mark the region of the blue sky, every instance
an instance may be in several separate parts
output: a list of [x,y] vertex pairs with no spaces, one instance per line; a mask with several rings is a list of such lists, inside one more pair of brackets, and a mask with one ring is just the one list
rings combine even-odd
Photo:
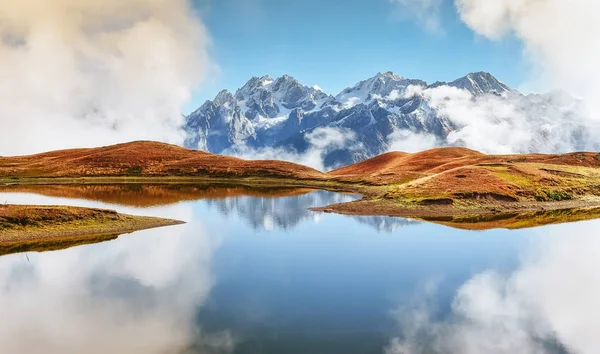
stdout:
[[451,0],[443,0],[440,12],[440,30],[432,32],[406,13],[404,8],[385,0],[193,0],[212,38],[211,54],[218,70],[214,70],[195,95],[187,110],[192,110],[224,88],[234,91],[253,76],[290,74],[306,85],[319,85],[326,93],[336,94],[343,89],[380,71],[392,71],[406,77],[423,79],[429,82],[452,80],[474,71],[488,71],[512,87],[519,87],[524,80],[528,68],[522,59],[522,47],[516,39],[508,38],[494,42],[478,36],[461,22]]

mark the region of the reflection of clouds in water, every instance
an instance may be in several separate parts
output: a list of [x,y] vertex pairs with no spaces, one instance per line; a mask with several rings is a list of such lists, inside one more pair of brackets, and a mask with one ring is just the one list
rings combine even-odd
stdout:
[[442,353],[559,353],[570,352],[587,354],[600,352],[600,295],[600,240],[596,231],[600,223],[596,221],[573,224],[566,224],[543,228],[532,231],[540,234],[522,261],[518,269],[507,275],[490,270],[474,276],[459,289],[452,305],[452,315],[442,323],[432,320],[431,308],[422,307],[417,311],[411,310],[397,314],[403,336],[393,339],[386,352],[408,354],[425,352]]
[[[13,255],[0,258],[0,319],[0,341],[5,352],[16,353],[153,353],[178,352],[192,347],[196,351],[212,353],[230,351],[233,342],[229,333],[202,334],[194,323],[197,310],[206,300],[213,284],[211,269],[212,255],[219,241],[205,234],[201,225],[194,224],[150,230],[122,237],[115,241],[54,252],[29,254],[30,263],[23,255]],[[179,204],[174,206],[143,210],[142,214],[191,219],[192,211],[190,204]],[[88,206],[106,206],[95,202],[67,200],[69,204]],[[35,196],[35,203],[58,204],[57,199]],[[27,203],[31,195],[11,195],[11,201]],[[135,209],[118,207],[119,211],[133,213]]]

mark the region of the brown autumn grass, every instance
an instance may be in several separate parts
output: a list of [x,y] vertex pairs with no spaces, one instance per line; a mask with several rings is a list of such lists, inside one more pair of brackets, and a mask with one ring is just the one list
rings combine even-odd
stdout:
[[540,154],[520,155],[485,155],[478,152],[462,148],[441,148],[414,154],[388,154],[333,171],[328,174],[344,181],[359,181],[386,186],[385,198],[409,201],[435,203],[436,199],[442,204],[450,202],[471,201],[504,203],[527,201],[554,201],[571,200],[600,195],[600,153],[575,153],[560,155],[544,155]]
[[535,211],[516,213],[503,213],[488,215],[455,216],[435,217],[430,217],[420,218],[423,220],[436,223],[455,228],[467,230],[486,230],[502,228],[505,229],[519,229],[536,227],[548,225],[568,223],[584,221],[600,218],[600,208],[596,207],[589,207],[587,208],[577,208]]
[[100,201],[106,203],[137,207],[163,206],[185,201],[191,201],[205,199],[219,199],[242,196],[265,197],[271,198],[297,196],[311,192],[315,189],[301,188],[251,187],[238,185],[192,184],[179,185],[175,184],[154,185],[148,184],[129,184],[95,185],[84,184],[68,185],[14,185],[0,186],[0,192],[33,193],[46,196],[89,200]]
[[64,248],[73,245],[98,242],[115,238],[120,234],[146,229],[164,226],[180,224],[180,221],[158,218],[120,214],[113,210],[59,206],[6,205],[0,205],[0,254],[12,253],[21,250],[38,250]]
[[[386,154],[326,173],[293,163],[278,161],[250,161],[207,153],[155,142],[134,142],[98,148],[64,150],[28,156],[0,158],[0,181],[15,186],[7,187],[16,190],[29,183],[93,183],[100,180],[121,183],[142,180],[141,184],[147,195],[155,194],[145,202],[196,199],[208,191],[190,189],[185,192],[147,186],[147,183],[166,181],[173,184],[178,181],[212,183],[247,183],[271,188],[285,185],[310,189],[322,189],[362,193],[366,198],[356,202],[328,207],[323,210],[362,215],[385,215],[427,217],[524,212],[596,206],[600,204],[600,154],[583,152],[558,155],[529,154],[525,155],[489,155],[463,148],[439,148],[412,154],[396,152]],[[69,192],[57,186],[38,187],[41,193],[51,194],[69,193],[85,198],[86,194],[103,195],[106,201],[114,202],[125,199],[126,195],[120,196],[103,187],[83,187]],[[249,192],[232,187],[227,191],[213,189],[215,195],[229,196]]]
[[232,157],[222,156],[162,143],[146,141],[139,141],[97,148],[75,149],[48,152],[34,155],[13,157],[0,157],[0,178],[9,178],[16,181],[22,178],[56,177],[117,177],[121,176],[134,177],[194,176],[227,177],[267,177],[305,179],[322,178],[322,173],[314,169],[293,163],[278,161],[250,161]]

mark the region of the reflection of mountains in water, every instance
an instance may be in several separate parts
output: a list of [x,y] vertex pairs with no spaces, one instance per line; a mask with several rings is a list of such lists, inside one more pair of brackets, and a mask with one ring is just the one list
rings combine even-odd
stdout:
[[[236,213],[256,230],[261,229],[271,230],[276,227],[285,230],[295,227],[305,220],[317,220],[321,214],[308,210],[311,208],[356,200],[360,196],[307,189],[290,188],[254,187],[238,185],[201,184],[179,185],[125,184],[125,185],[14,185],[0,187],[0,192],[31,193],[55,197],[92,200],[112,204],[145,208],[170,205],[185,201],[196,201],[201,200],[219,209],[225,215]],[[347,216],[363,224],[371,226],[381,232],[391,232],[400,227],[416,223],[405,219],[380,216]]]
[[[308,220],[318,220],[321,214],[314,212],[308,208],[352,201],[360,197],[354,195],[342,194],[323,191],[317,191],[307,194],[285,197],[259,197],[241,196],[224,199],[212,199],[206,200],[207,204],[216,208],[226,215],[236,215],[246,221],[254,230],[271,230],[278,228],[285,230],[291,229]],[[368,225],[382,232],[391,232],[401,227],[417,223],[417,222],[404,219],[380,216],[353,216],[352,218],[363,224]]]
[[353,219],[362,224],[368,225],[376,229],[380,232],[393,232],[398,229],[402,227],[418,224],[422,222],[412,220],[395,217],[381,216],[353,216]]

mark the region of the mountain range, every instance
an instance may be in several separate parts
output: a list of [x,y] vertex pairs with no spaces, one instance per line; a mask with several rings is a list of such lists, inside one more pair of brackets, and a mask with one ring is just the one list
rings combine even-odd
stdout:
[[[496,127],[507,127],[521,133],[526,129],[531,136],[522,138],[511,150],[491,150],[485,152],[496,153],[559,152],[585,146],[585,129],[576,124],[578,101],[565,94],[555,92],[542,95],[524,95],[501,82],[492,75],[484,72],[471,73],[454,81],[429,84],[422,80],[405,78],[390,72],[381,72],[346,89],[334,96],[326,93],[316,86],[312,87],[304,85],[288,74],[275,79],[271,76],[253,77],[234,93],[224,90],[186,117],[185,129],[187,136],[184,146],[219,154],[242,155],[266,149],[279,149],[300,155],[317,147],[325,168],[331,169],[366,159],[391,150],[398,141],[406,138],[406,133],[429,137],[437,146],[466,146],[485,151],[485,147],[478,146],[470,140],[473,128],[465,130],[472,122],[465,122],[459,115],[449,112],[448,105],[459,95],[464,95],[462,105],[486,100],[482,107],[490,106],[489,102],[509,104],[509,113],[495,106],[484,109],[487,115],[486,128],[493,136]],[[440,92],[436,95],[427,95],[423,92]],[[450,87],[450,94],[442,91]]]

